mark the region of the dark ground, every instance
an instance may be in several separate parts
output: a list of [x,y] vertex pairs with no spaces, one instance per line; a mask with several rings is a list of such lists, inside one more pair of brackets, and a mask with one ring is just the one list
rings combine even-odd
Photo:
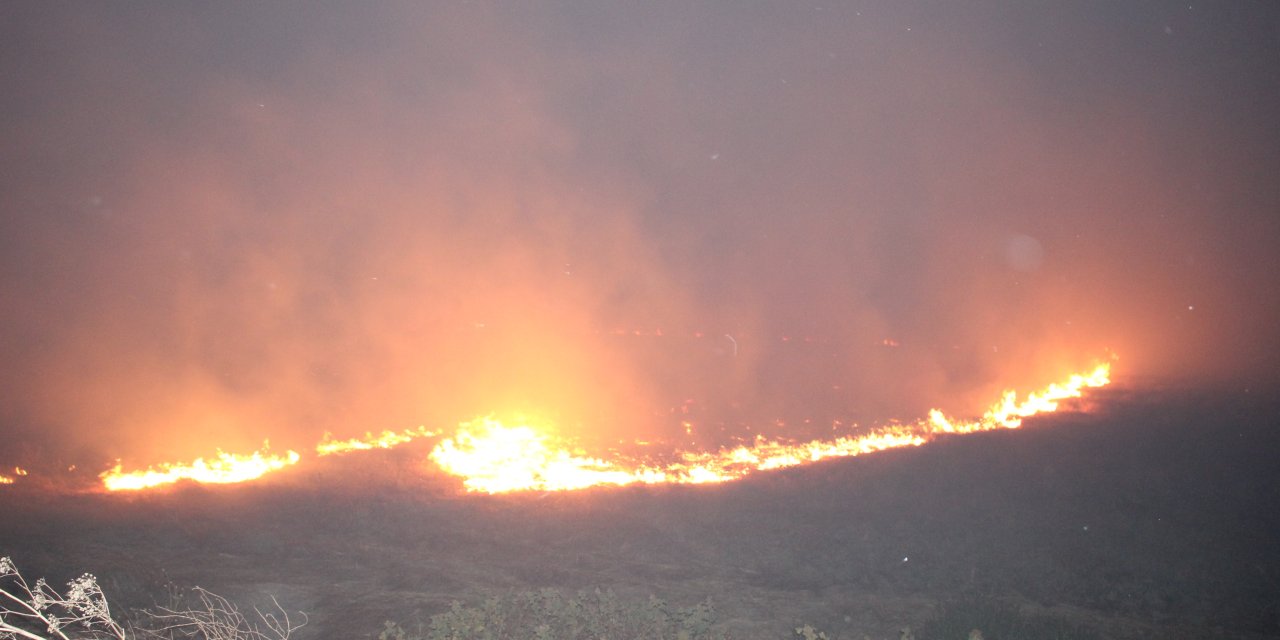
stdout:
[[[0,555],[10,555],[28,578],[47,576],[57,584],[83,571],[96,573],[117,610],[164,600],[166,585],[201,586],[248,604],[270,593],[287,609],[307,611],[311,622],[295,638],[373,638],[386,621],[440,612],[453,600],[475,603],[486,594],[550,586],[573,590],[606,586],[627,597],[655,594],[681,606],[712,598],[721,627],[735,638],[790,638],[797,624],[809,623],[838,639],[897,638],[900,626],[919,626],[950,598],[989,597],[1086,626],[1109,638],[1280,638],[1280,403],[1271,392],[1169,390],[1138,392],[1107,390],[1093,393],[1095,412],[1034,419],[1024,430],[955,437],[928,446],[824,463],[713,487],[663,487],[497,497],[457,495],[450,479],[408,473],[420,450],[334,460],[325,467],[252,486],[211,489],[192,487],[134,496],[38,496],[15,485],[0,491]],[[340,479],[361,478],[363,487],[342,487]]]

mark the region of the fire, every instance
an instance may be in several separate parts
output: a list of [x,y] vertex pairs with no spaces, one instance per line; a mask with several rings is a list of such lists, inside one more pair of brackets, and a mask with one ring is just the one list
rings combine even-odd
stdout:
[[16,481],[16,477],[20,477],[28,475],[28,472],[23,468],[19,466],[15,466],[13,469],[13,476],[9,476],[4,474],[0,474],[0,485],[9,484],[14,484]]
[[389,449],[422,437],[433,437],[441,434],[436,431],[431,431],[421,426],[416,429],[412,429],[399,432],[387,430],[376,436],[371,433],[366,433],[364,438],[355,438],[339,441],[332,440],[332,434],[326,432],[321,441],[316,446],[316,453],[322,456],[377,449]]
[[[895,423],[861,434],[799,443],[757,437],[752,443],[710,452],[692,451],[676,452],[669,463],[654,463],[611,452],[609,459],[591,456],[555,435],[544,425],[525,423],[509,426],[490,416],[461,424],[453,436],[439,441],[428,458],[445,471],[462,479],[466,491],[492,493],[538,490],[555,491],[637,484],[695,484],[728,482],[758,472],[801,465],[833,457],[848,457],[908,446],[920,446],[940,436],[1020,427],[1024,418],[1056,410],[1062,400],[1080,397],[1086,389],[1104,386],[1110,382],[1110,365],[1103,364],[1086,374],[1078,374],[1019,400],[1017,394],[1009,390],[978,419],[958,421],[935,409],[917,423]],[[261,450],[247,455],[219,452],[212,460],[199,459],[187,464],[164,463],[138,471],[125,472],[119,462],[99,477],[109,491],[139,490],[186,480],[202,483],[235,483],[249,481],[298,463],[302,457],[292,450],[283,455],[270,454],[266,442]],[[314,449],[319,456],[396,447],[419,438],[439,436],[439,432],[420,427],[397,432],[388,431],[340,441],[327,432]],[[0,473],[0,484],[12,484],[16,478]],[[25,470],[14,467],[15,476],[27,475]],[[691,423],[685,422],[686,431],[692,431]]]
[[278,470],[297,463],[301,457],[295,451],[289,451],[283,456],[268,453],[268,446],[265,442],[263,448],[249,455],[234,454],[218,451],[216,458],[208,461],[200,457],[188,464],[163,463],[144,470],[124,472],[119,462],[111,469],[99,475],[104,485],[110,491],[145,489],[186,480],[202,483],[236,483],[256,479],[269,472]]
[[1037,414],[1056,411],[1061,400],[1082,397],[1084,389],[1101,387],[1110,383],[1110,364],[1098,365],[1091,373],[1072,375],[1066,382],[1052,384],[1043,390],[1029,394],[1024,401],[1018,403],[1016,392],[1005,391],[1000,401],[992,405],[979,420],[956,423],[934,408],[930,413],[929,424],[932,433],[969,433],[1000,428],[1019,428],[1023,419]]
[[1082,396],[1084,389],[1104,386],[1110,382],[1110,366],[1104,363],[1088,374],[1073,375],[1065,383],[1055,383],[1019,402],[1016,393],[1009,391],[977,420],[957,421],[934,409],[927,418],[912,424],[893,424],[865,434],[796,444],[759,437],[751,444],[712,452],[682,452],[675,463],[654,466],[623,458],[615,462],[591,457],[528,425],[506,426],[490,417],[463,424],[456,435],[439,443],[429,457],[445,471],[463,478],[464,486],[468,491],[494,493],[530,490],[569,490],[601,485],[624,485],[640,483],[700,484],[736,480],[754,472],[790,467],[834,457],[848,457],[895,448],[921,445],[942,434],[959,434],[1022,426],[1022,418],[1057,410],[1059,401]]
[[509,427],[492,418],[482,418],[461,425],[454,437],[443,440],[430,454],[430,459],[450,473],[464,478],[464,485],[468,490],[495,493],[536,489],[549,490],[567,490],[599,485],[623,485],[637,482],[639,477],[604,460],[591,458],[566,448],[552,437],[527,425]]

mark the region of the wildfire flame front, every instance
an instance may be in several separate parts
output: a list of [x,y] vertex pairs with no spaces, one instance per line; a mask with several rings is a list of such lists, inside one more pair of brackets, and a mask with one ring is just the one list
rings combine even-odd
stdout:
[[1021,427],[1023,418],[1057,410],[1060,401],[1081,396],[1084,389],[1104,386],[1110,382],[1110,366],[1104,363],[1087,374],[1072,375],[1066,382],[1055,384],[1018,402],[1016,392],[1009,391],[978,420],[955,421],[936,409],[918,423],[883,427],[866,434],[795,444],[757,437],[753,444],[711,452],[682,452],[678,462],[663,466],[652,466],[623,458],[611,462],[586,456],[527,425],[505,426],[490,417],[463,425],[456,436],[439,442],[430,458],[447,472],[462,478],[466,490],[491,493],[532,490],[548,491],[569,490],[601,485],[656,484],[699,484],[731,481],[755,472],[790,467],[834,457],[847,457],[907,446],[919,446],[942,434],[960,434]]
[[119,462],[111,469],[101,474],[103,485],[112,491],[144,489],[186,480],[202,483],[216,484],[237,483],[256,479],[268,473],[297,463],[301,458],[295,451],[288,451],[283,457],[266,452],[268,447],[264,445],[263,449],[248,455],[242,455],[218,452],[216,457],[209,461],[199,458],[188,464],[165,463],[140,471],[124,472]]
[[[640,484],[700,484],[732,481],[757,472],[806,464],[833,457],[848,457],[901,447],[922,445],[941,435],[1018,428],[1026,417],[1057,410],[1061,400],[1080,397],[1085,389],[1103,386],[1110,383],[1110,365],[1103,364],[1086,374],[1075,374],[1019,401],[1017,394],[1009,390],[977,420],[958,421],[935,409],[916,423],[887,425],[867,433],[799,443],[757,437],[751,444],[709,452],[699,451],[676,452],[675,462],[657,465],[612,452],[607,459],[591,456],[532,424],[507,425],[489,416],[461,424],[453,435],[438,442],[429,455],[430,460],[447,473],[459,477],[467,491],[489,493],[578,490],[589,487]],[[185,480],[220,484],[246,482],[299,463],[301,456],[292,450],[281,456],[269,453],[265,447],[247,456],[220,452],[211,460],[198,459],[189,463],[165,463],[142,470],[125,472],[119,462],[99,477],[109,491],[140,490]],[[389,448],[439,434],[421,427],[401,432],[385,431],[339,442],[326,433],[315,449],[318,456]],[[0,484],[12,483],[15,479],[0,474]]]

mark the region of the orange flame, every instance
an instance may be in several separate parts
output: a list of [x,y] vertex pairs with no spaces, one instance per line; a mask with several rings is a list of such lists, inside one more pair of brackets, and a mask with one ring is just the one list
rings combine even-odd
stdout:
[[325,432],[321,442],[316,445],[316,451],[319,455],[323,456],[375,449],[388,449],[411,441],[421,437],[431,437],[438,436],[439,432],[429,430],[421,426],[416,429],[412,429],[399,432],[385,430],[377,436],[367,432],[364,438],[355,438],[339,441],[332,440],[332,433]]
[[[571,490],[603,485],[656,484],[694,484],[733,481],[754,472],[795,466],[833,457],[849,457],[898,447],[922,445],[938,436],[1019,427],[1025,417],[1056,410],[1060,401],[1081,396],[1084,390],[1109,384],[1110,366],[1104,363],[1090,373],[1073,375],[1066,382],[1053,384],[1019,402],[1015,393],[1009,390],[977,420],[957,421],[936,410],[914,424],[891,424],[865,434],[796,444],[758,436],[752,444],[710,452],[678,452],[675,462],[657,466],[620,456],[613,460],[593,457],[533,425],[506,426],[494,418],[482,418],[460,425],[454,436],[440,441],[428,457],[445,471],[462,478],[467,491],[493,493],[534,490]],[[124,472],[120,463],[99,475],[108,491],[139,490],[186,480],[202,483],[235,483],[248,481],[298,463],[302,457],[292,450],[281,456],[270,454],[265,447],[247,456],[220,452],[211,460],[198,459],[188,464],[163,463],[140,471]],[[315,448],[320,456],[398,446],[418,438],[438,436],[437,432],[420,427],[399,432],[366,433],[364,438],[335,441],[327,432]],[[15,478],[0,474],[0,484],[12,484]],[[15,466],[15,475],[26,475],[26,471]]]
[[462,477],[467,491],[494,493],[530,490],[569,490],[601,485],[653,484],[657,483],[690,484],[721,482],[739,479],[753,472],[794,466],[833,457],[849,457],[898,447],[922,445],[940,434],[954,434],[1020,427],[1024,417],[1057,410],[1059,401],[1082,396],[1083,390],[1109,384],[1110,366],[1104,363],[1088,374],[1072,375],[1066,383],[1054,384],[1018,403],[1016,393],[1009,391],[978,420],[957,422],[935,409],[924,419],[912,424],[886,426],[867,434],[795,444],[758,437],[752,444],[711,452],[682,452],[677,462],[662,466],[647,465],[623,459],[617,462],[590,457],[527,425],[508,427],[489,417],[463,424],[454,438],[444,439],[429,456],[446,472]]
[[234,454],[218,451],[216,458],[209,461],[199,458],[188,464],[178,464],[164,463],[138,471],[124,472],[118,460],[113,468],[99,475],[107,489],[112,491],[144,489],[177,482],[181,480],[189,480],[201,483],[236,483],[256,479],[269,472],[276,471],[297,463],[301,457],[295,451],[288,451],[283,457],[268,453],[268,446],[265,442],[263,448],[249,455]]
[[551,437],[527,425],[507,427],[494,418],[481,418],[461,425],[454,437],[443,440],[432,451],[429,458],[449,473],[464,477],[464,485],[468,490],[495,493],[535,489],[554,490],[578,489],[598,485],[624,485],[639,481],[637,476],[601,459],[590,458],[564,448]]

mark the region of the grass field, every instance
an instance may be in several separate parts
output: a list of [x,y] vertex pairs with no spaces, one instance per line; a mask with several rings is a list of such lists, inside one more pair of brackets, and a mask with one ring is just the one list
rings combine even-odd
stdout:
[[[918,638],[965,638],[963,626],[985,627],[986,640],[1044,629],[1076,629],[1053,637],[1150,638],[1280,638],[1280,421],[1280,406],[1257,393],[1181,390],[1096,392],[1097,412],[1036,418],[1022,430],[956,437],[926,446],[766,473],[723,486],[652,487],[498,496],[460,495],[452,478],[414,472],[424,452],[412,448],[332,460],[303,474],[290,472],[263,484],[214,488],[191,486],[134,495],[38,495],[17,485],[0,488],[0,555],[12,556],[29,578],[46,576],[57,585],[85,571],[95,573],[117,611],[163,603],[170,585],[204,587],[250,607],[277,598],[284,608],[308,613],[309,623],[294,638],[376,638],[388,619],[408,626],[446,611],[455,600],[474,607],[488,598],[552,587],[568,594],[604,588],[626,603],[656,597],[683,608],[711,599],[716,631],[734,638],[794,638],[805,623],[835,639],[896,638],[908,626]],[[1014,619],[1023,631],[996,629]]]

